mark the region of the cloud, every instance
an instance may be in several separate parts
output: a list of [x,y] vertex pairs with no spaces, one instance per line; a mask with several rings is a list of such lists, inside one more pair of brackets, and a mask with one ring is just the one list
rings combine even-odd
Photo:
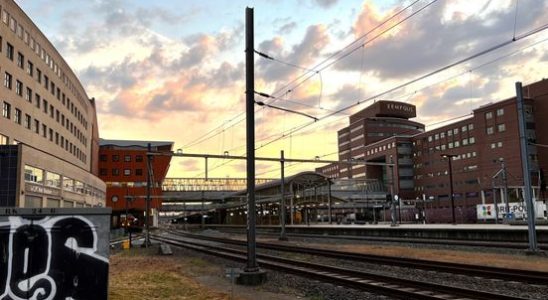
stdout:
[[[366,46],[363,59],[365,69],[372,71],[381,78],[399,79],[426,72],[465,57],[511,38],[514,21],[514,10],[510,9],[498,10],[492,10],[481,15],[473,15],[465,16],[457,11],[449,16],[445,14],[451,7],[449,2],[441,2],[433,5],[414,17],[410,19],[389,33],[382,35],[380,39]],[[356,37],[360,36],[378,24],[390,14],[380,15],[373,4],[366,3],[354,26],[353,30]],[[539,7],[535,1],[520,4],[520,11],[525,11],[520,17],[518,33],[530,28],[546,15],[546,5]],[[352,55],[335,65],[339,70],[356,71],[360,65],[361,55]]]
[[313,0],[316,4],[323,8],[329,8],[335,5],[338,1],[339,0]]
[[[329,37],[325,25],[313,25],[308,27],[305,35],[301,42],[292,46],[289,52],[285,51],[284,40],[280,37],[274,37],[273,39],[264,41],[259,44],[259,50],[271,56],[280,61],[303,67],[306,67],[313,63],[320,55],[329,42]],[[268,82],[281,80],[282,81],[288,80],[291,76],[303,71],[278,62],[262,59],[258,61],[257,68],[259,72],[259,76]]]

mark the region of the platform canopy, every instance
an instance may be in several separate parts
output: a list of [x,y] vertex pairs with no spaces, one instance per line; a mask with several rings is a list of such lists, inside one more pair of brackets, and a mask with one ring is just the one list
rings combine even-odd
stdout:
[[[320,196],[321,193],[324,197],[328,190],[328,185],[333,183],[332,180],[323,174],[311,171],[305,171],[285,178],[284,188],[285,192],[285,197],[305,198],[305,196],[312,196],[312,194],[315,190],[315,196]],[[258,202],[279,201],[281,190],[282,179],[278,179],[256,186],[255,191]],[[245,189],[232,194],[226,198],[227,204],[234,203],[240,205],[244,202],[247,194],[247,189]]]

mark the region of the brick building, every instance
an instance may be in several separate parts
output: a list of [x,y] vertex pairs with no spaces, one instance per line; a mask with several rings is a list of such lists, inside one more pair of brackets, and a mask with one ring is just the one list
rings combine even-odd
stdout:
[[[470,117],[429,131],[424,131],[424,125],[407,120],[416,116],[413,105],[388,101],[379,101],[350,117],[350,126],[339,130],[339,160],[362,159],[371,162],[395,163],[391,174],[392,167],[380,166],[349,166],[342,163],[337,166],[331,165],[325,166],[316,170],[334,178],[358,178],[377,179],[383,182],[403,199],[429,199],[433,208],[448,208],[450,204],[449,164],[445,155],[452,156],[452,169],[455,206],[472,208],[481,203],[492,203],[494,192],[501,200],[503,188],[507,188],[510,202],[521,201],[523,185],[522,167],[520,155],[517,106],[516,97],[512,97],[505,100],[485,105],[475,109]],[[535,197],[544,201],[544,195],[539,192],[541,170],[547,170],[548,166],[548,122],[541,122],[548,117],[548,80],[542,80],[523,87],[525,117],[526,121],[526,135],[529,142],[529,158]],[[389,108],[394,108],[396,112],[388,115]]]
[[[126,211],[139,220],[143,221],[146,208],[147,182],[148,171],[147,162],[147,147],[150,142],[152,152],[172,153],[173,142],[155,142],[124,140],[107,140],[101,139],[99,155],[99,176],[107,183],[107,206],[112,208],[112,225],[117,228],[125,219]],[[157,217],[157,211],[161,207],[162,183],[167,174],[171,159],[170,155],[162,156],[152,156],[151,197],[151,215]]]

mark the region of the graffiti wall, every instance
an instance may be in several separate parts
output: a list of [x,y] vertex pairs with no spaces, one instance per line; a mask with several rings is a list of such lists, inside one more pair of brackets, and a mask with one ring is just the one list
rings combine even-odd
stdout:
[[38,300],[55,299],[107,299],[108,291],[109,245],[110,209],[106,208],[60,209],[62,208],[38,209],[0,208],[0,299],[34,299]]

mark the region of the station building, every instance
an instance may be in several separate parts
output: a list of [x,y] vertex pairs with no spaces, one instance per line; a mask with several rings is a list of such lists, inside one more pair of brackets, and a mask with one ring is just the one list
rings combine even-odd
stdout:
[[[379,101],[350,117],[350,125],[338,131],[339,163],[328,165],[315,170],[332,178],[376,179],[384,183],[387,193],[399,195],[403,199],[414,200],[435,208],[450,208],[449,163],[446,156],[452,158],[453,193],[456,207],[474,209],[477,204],[499,202],[507,196],[510,202],[519,202],[523,197],[523,181],[519,139],[517,103],[515,96],[507,99],[479,107],[469,117],[429,131],[424,131],[425,125],[408,120],[416,116],[416,106],[392,101]],[[526,135],[535,198],[545,201],[543,173],[548,167],[548,122],[541,122],[548,117],[548,79],[523,86]],[[352,160],[364,160],[365,164],[352,164]],[[387,165],[366,165],[370,162],[379,162]]]
[[[151,186],[150,193],[151,197],[150,208],[150,216],[154,216],[150,222],[158,221],[158,210],[162,205],[162,185],[170,165],[173,142],[167,142],[157,141],[153,142],[129,140],[109,140],[101,139],[99,155],[99,177],[106,182],[107,188],[106,196],[107,198],[106,205],[112,208],[112,227],[119,227],[127,220],[129,215],[137,219],[138,224],[142,225],[145,218],[147,190],[147,181],[150,174]],[[148,144],[153,152],[167,155],[155,155],[151,157],[151,172],[149,172],[147,161]]]
[[98,161],[99,139],[95,102],[94,98],[89,98],[77,77],[56,49],[19,6],[13,0],[0,0],[0,74],[2,81],[0,88],[0,102],[2,114],[0,118],[0,206],[21,207],[83,207],[104,206],[106,185],[98,176]]

